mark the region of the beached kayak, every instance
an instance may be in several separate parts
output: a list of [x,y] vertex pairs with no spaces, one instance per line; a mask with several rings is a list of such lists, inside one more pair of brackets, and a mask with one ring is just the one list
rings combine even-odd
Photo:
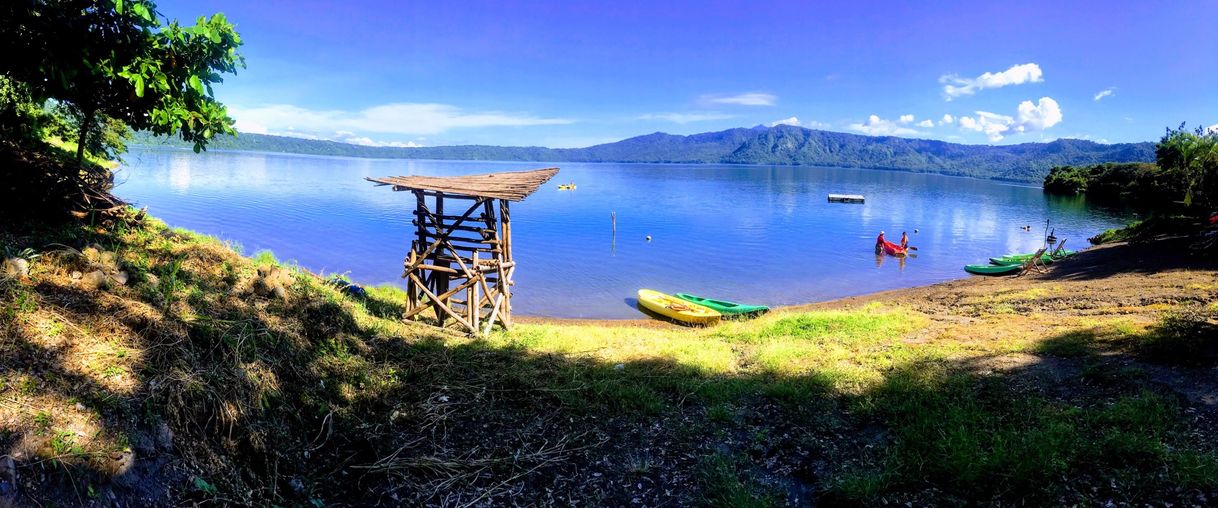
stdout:
[[1010,265],[965,265],[964,270],[970,273],[981,275],[1000,275],[1015,274],[1022,270],[1022,266],[1018,264]]
[[735,316],[754,313],[760,313],[768,311],[769,307],[765,306],[741,304],[734,302],[706,298],[685,293],[678,293],[674,296],[682,300],[698,304],[707,307],[720,313],[726,316]]
[[722,318],[720,313],[705,306],[679,299],[673,296],[648,289],[641,289],[637,291],[638,299],[638,305],[642,308],[665,317],[685,323],[707,325],[716,323]]
[[[1025,257],[1019,257],[1018,255],[1014,257],[1002,256],[1004,257],[989,258],[992,265],[1022,265],[1032,258],[1030,254]],[[1041,261],[1045,264],[1051,264],[1056,259],[1061,259],[1059,258],[1055,258],[1047,254],[1041,256]]]
[[[991,259],[1001,259],[1005,260],[1025,262],[1032,257],[1033,253],[1025,253],[1021,254],[1010,254]],[[1065,250],[1055,255],[1051,253],[1044,254],[1044,257],[1055,259],[1060,259],[1077,254],[1077,251],[1069,250]]]
[[[1021,255],[1009,255],[990,258],[990,263],[999,264],[1020,264],[1027,263],[1028,259],[1032,259],[1032,253],[1028,252]],[[1063,258],[1077,255],[1078,251],[1062,251],[1056,255],[1046,252],[1044,256],[1040,256],[1040,261],[1048,264]]]

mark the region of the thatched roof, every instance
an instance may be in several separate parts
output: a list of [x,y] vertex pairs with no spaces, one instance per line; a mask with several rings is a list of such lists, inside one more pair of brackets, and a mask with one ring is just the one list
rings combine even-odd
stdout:
[[412,190],[424,190],[450,194],[502,199],[510,201],[520,201],[534,192],[543,184],[557,174],[559,167],[525,171],[507,172],[462,176],[439,177],[431,176],[394,176],[374,178],[365,178],[380,185],[392,185],[395,191]]

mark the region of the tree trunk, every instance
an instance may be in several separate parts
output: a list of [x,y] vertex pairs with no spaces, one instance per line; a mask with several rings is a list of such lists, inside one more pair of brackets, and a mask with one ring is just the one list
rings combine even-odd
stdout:
[[83,167],[85,150],[88,135],[92,127],[94,121],[95,113],[93,110],[83,112],[80,125],[80,129],[77,142],[78,144],[76,156],[78,167]]

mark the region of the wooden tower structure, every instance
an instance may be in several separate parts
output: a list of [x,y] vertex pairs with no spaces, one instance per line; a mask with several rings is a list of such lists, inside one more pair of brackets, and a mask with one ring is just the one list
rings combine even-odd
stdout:
[[556,174],[559,168],[545,168],[536,170],[447,177],[413,176],[395,176],[366,179],[379,185],[390,186],[396,191],[410,191],[415,195],[416,207],[412,223],[416,228],[409,253],[405,260],[403,277],[406,281],[408,297],[403,318],[414,319],[427,309],[433,309],[439,327],[444,327],[449,319],[476,335],[488,333],[496,322],[511,329],[511,289],[516,264],[512,252],[510,202],[523,200]]

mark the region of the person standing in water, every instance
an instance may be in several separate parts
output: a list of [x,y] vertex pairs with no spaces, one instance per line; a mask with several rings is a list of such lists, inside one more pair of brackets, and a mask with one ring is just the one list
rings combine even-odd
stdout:
[[901,240],[900,241],[900,245],[903,250],[908,250],[908,237],[906,232],[902,232]]
[[881,231],[878,236],[876,241],[875,248],[875,252],[877,255],[883,253],[883,248],[886,241],[884,237],[885,233]]

